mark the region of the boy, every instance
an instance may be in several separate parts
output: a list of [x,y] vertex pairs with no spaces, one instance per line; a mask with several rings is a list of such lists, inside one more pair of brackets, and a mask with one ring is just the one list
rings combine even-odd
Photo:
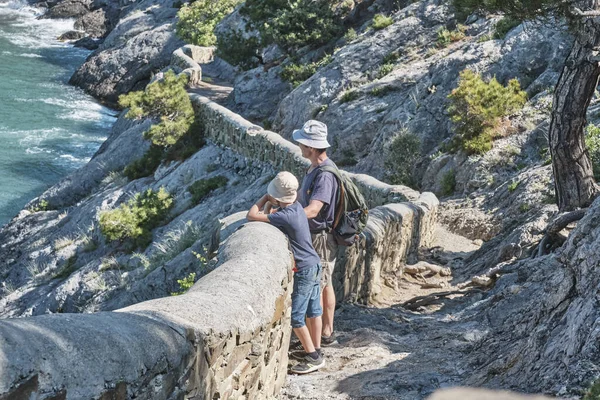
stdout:
[[[302,206],[296,201],[298,185],[298,181],[293,174],[284,171],[279,173],[270,183],[267,190],[268,194],[264,195],[248,212],[247,219],[251,221],[258,221],[270,223],[285,233],[289,240],[295,260],[292,300],[292,326],[304,349],[301,354],[294,354],[301,362],[290,369],[291,373],[303,374],[318,370],[326,364],[320,352],[320,344],[322,324],[321,316],[322,310],[320,303],[320,291],[321,271],[320,258],[313,248],[307,217]],[[268,215],[261,212],[267,201],[281,210]],[[306,325],[305,318],[309,320],[310,332]]]

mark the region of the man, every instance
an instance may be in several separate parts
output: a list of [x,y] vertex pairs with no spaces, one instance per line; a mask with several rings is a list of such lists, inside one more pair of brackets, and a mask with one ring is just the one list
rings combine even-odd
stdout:
[[303,156],[311,161],[311,165],[303,179],[298,196],[298,200],[303,207],[308,219],[314,247],[321,260],[322,269],[321,294],[323,309],[321,346],[325,347],[336,342],[333,328],[333,324],[336,301],[332,283],[332,276],[338,249],[338,245],[330,231],[334,223],[335,209],[338,203],[338,183],[336,178],[331,172],[321,171],[318,167],[327,165],[336,167],[334,163],[328,157],[326,151],[330,146],[327,140],[327,127],[324,123],[313,120],[308,120],[301,129],[293,131],[293,139],[298,142]]

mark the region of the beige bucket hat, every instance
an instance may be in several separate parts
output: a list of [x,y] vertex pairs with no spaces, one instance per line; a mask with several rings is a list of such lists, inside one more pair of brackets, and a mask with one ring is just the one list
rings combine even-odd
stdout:
[[299,185],[297,178],[291,173],[286,171],[282,171],[276,175],[276,177],[268,184],[267,193],[278,201],[286,203],[293,203],[296,199],[297,192]]

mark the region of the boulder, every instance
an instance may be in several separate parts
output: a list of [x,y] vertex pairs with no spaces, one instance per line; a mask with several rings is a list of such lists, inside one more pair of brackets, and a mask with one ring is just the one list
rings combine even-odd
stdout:
[[250,120],[261,121],[270,116],[276,109],[279,103],[291,89],[291,84],[281,79],[279,75],[281,71],[282,67],[278,66],[266,70],[262,67],[243,72],[238,74],[235,79],[232,99],[231,108],[245,117]]
[[68,41],[79,40],[85,37],[86,36],[85,32],[79,31],[69,31],[60,35],[58,38],[59,41]]
[[84,31],[92,37],[97,38],[104,37],[109,29],[109,22],[106,17],[106,13],[104,9],[99,9],[92,12],[86,14],[77,19],[74,25],[75,28]]
[[102,42],[102,40],[99,40],[88,37],[85,37],[73,43],[74,47],[80,47],[85,48],[89,50],[94,50],[98,48]]
[[109,104],[116,105],[119,95],[133,90],[142,89],[149,79],[152,73],[169,64],[173,51],[183,44],[174,34],[173,20],[177,10],[171,7],[161,7],[163,3],[159,1],[156,8],[152,8],[150,3],[137,6],[149,12],[135,12],[140,11],[132,7],[110,33],[102,44],[71,77],[70,83],[82,88],[94,96],[103,100]]
[[86,14],[91,10],[92,2],[91,0],[64,0],[49,9],[48,13],[44,15],[44,18],[69,18],[78,17],[82,16]]

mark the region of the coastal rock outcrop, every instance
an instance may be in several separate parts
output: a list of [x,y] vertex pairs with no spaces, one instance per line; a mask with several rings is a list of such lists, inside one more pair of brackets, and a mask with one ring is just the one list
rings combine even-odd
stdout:
[[174,34],[174,18],[178,9],[172,7],[170,2],[155,1],[151,3],[135,4],[122,13],[120,20],[99,47],[73,75],[70,80],[71,84],[81,87],[89,93],[113,105],[117,104],[119,95],[134,90],[142,89],[150,79],[151,75],[169,63],[172,52],[183,44]]

